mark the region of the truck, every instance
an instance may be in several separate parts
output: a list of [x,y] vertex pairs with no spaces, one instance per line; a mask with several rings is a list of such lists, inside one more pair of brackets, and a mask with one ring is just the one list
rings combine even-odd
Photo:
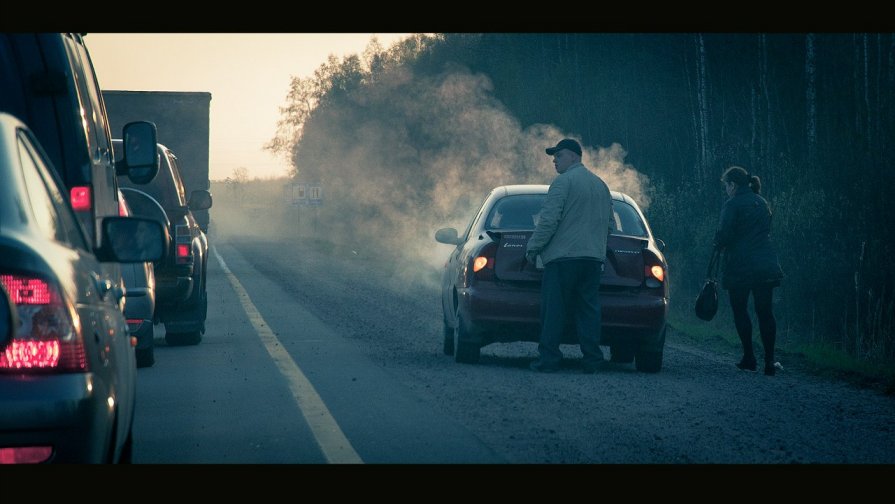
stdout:
[[[157,91],[103,90],[102,93],[110,123],[113,131],[119,131],[124,124],[137,120],[143,120],[156,123],[158,142],[176,153],[187,196],[195,190],[210,190],[209,167],[210,104],[212,96],[210,92],[196,91],[185,92],[177,91]],[[201,229],[207,234],[210,217],[208,209],[194,211],[194,215]]]

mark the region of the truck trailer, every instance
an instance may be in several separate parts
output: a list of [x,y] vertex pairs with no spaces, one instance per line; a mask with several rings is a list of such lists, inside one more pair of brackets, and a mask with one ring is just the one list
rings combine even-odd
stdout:
[[[147,91],[103,90],[102,93],[112,131],[120,131],[124,124],[132,121],[143,120],[155,123],[157,129],[158,143],[165,145],[177,156],[187,195],[197,189],[210,190],[209,171],[210,106],[211,92]],[[209,210],[198,210],[193,213],[199,225],[204,232],[208,233]]]

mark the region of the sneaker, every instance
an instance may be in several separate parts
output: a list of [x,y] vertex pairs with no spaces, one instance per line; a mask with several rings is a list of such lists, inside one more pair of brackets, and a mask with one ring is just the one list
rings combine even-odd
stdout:
[[543,373],[551,373],[555,372],[559,370],[559,366],[545,366],[542,362],[538,360],[533,360],[530,364],[529,368],[533,371]]
[[735,365],[742,370],[753,371],[757,371],[757,364],[755,358],[749,359],[743,357],[740,362]]
[[776,374],[776,370],[784,370],[780,362],[774,362],[773,364],[769,363],[765,363],[764,374],[768,376],[773,376]]

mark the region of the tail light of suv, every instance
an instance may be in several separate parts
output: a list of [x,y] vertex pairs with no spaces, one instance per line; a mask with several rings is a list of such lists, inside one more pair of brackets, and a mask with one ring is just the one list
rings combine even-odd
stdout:
[[70,190],[70,203],[78,219],[87,231],[89,236],[93,235],[95,227],[93,213],[94,215],[94,204],[92,187],[89,185],[84,185],[80,186],[73,186]]
[[0,372],[28,373],[33,372],[83,372],[88,370],[85,347],[81,331],[80,320],[73,306],[63,300],[56,284],[40,277],[26,274],[5,274],[0,274],[0,280],[8,292],[19,319],[19,325],[14,335],[0,355]]
[[72,207],[76,212],[89,211],[92,209],[92,192],[90,186],[76,186],[71,188],[70,193],[70,198]]
[[175,226],[175,242],[176,264],[190,264],[192,260],[191,238],[189,226],[185,224],[179,224]]

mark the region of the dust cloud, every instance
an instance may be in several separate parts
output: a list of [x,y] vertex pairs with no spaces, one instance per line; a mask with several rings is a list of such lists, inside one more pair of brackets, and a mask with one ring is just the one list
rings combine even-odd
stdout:
[[[267,202],[264,223],[241,228],[242,233],[260,233],[265,225],[275,235],[327,241],[347,255],[393,259],[395,289],[411,281],[434,287],[440,285],[441,271],[453,247],[434,241],[435,230],[452,226],[462,232],[492,187],[507,184],[549,184],[556,175],[551,159],[543,150],[564,137],[577,137],[553,125],[537,124],[525,127],[492,95],[492,83],[484,74],[474,74],[463,68],[450,68],[436,77],[414,78],[405,70],[397,71],[350,99],[347,105],[321,104],[305,127],[303,139],[294,154],[298,174],[293,182],[320,185],[323,193],[322,206],[289,208],[282,198],[284,181],[272,182],[262,200]],[[625,192],[646,208],[648,179],[625,161],[626,152],[619,143],[606,147],[584,146],[583,163],[604,179],[610,189]],[[212,218],[223,213],[217,208],[212,209]]]

